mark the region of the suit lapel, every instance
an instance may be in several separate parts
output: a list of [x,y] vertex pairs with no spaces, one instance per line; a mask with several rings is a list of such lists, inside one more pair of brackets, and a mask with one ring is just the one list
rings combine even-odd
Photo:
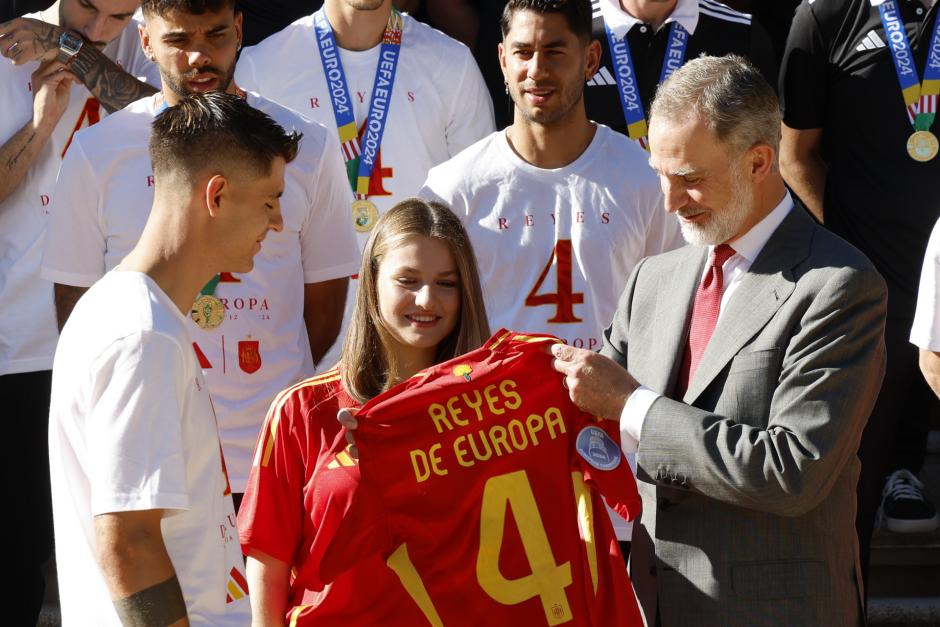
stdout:
[[687,246],[670,273],[658,287],[655,313],[658,323],[655,327],[658,331],[652,345],[657,354],[656,367],[652,374],[654,378],[643,383],[649,387],[665,394],[671,394],[675,386],[676,377],[683,358],[688,330],[689,316],[696,291],[707,257],[707,249],[694,246]]
[[746,343],[754,337],[768,322],[793,291],[795,284],[792,269],[809,255],[811,232],[815,225],[801,206],[797,203],[771,237],[737,287],[726,309],[722,312],[720,320],[695,372],[683,401],[692,404]]

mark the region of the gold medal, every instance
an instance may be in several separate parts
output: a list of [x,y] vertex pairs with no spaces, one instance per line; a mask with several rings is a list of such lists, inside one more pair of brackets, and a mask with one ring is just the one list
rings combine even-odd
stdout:
[[362,233],[371,231],[375,224],[378,218],[378,210],[375,204],[368,200],[363,199],[354,201],[351,206],[355,230]]
[[907,142],[907,151],[911,158],[920,162],[926,162],[935,158],[940,150],[940,143],[935,135],[929,131],[921,130],[914,132],[909,138]]
[[199,296],[193,305],[191,312],[191,317],[196,324],[201,328],[207,330],[216,328],[223,322],[225,315],[225,308],[222,302],[214,296],[204,294]]

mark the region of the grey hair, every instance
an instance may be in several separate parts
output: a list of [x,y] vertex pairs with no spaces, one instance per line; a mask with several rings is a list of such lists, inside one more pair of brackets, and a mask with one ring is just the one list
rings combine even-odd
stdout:
[[672,120],[684,120],[694,115],[699,117],[724,145],[728,147],[730,156],[737,157],[756,144],[767,144],[774,149],[774,170],[778,169],[782,118],[778,99],[774,90],[755,67],[746,58],[736,55],[703,56],[690,61],[676,71],[659,87],[651,107],[650,121],[660,117]]

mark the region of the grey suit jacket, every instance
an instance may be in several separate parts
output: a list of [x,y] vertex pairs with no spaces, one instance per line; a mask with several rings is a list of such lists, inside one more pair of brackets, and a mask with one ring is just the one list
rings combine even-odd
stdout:
[[601,351],[628,369],[639,382],[665,395],[653,404],[643,425],[637,458],[643,511],[633,537],[631,575],[648,624],[664,626],[834,626],[862,624],[861,581],[854,521],[856,508],[855,491],[860,465],[855,453],[884,375],[885,353],[883,337],[886,302],[885,282],[860,252],[813,222],[798,203],[771,237],[728,303],[683,399],[672,399],[686,340],[692,301],[706,261],[706,248],[690,246],[645,260],[634,269]]

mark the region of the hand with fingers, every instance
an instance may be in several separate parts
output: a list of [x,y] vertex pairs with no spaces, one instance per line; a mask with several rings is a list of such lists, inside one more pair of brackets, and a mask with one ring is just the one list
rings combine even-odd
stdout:
[[343,408],[338,411],[337,415],[337,419],[346,430],[345,438],[349,445],[348,453],[353,459],[358,459],[358,449],[355,440],[354,432],[358,427],[358,422],[355,416],[358,411],[356,408]]
[[59,53],[59,38],[63,30],[57,26],[38,20],[30,18],[17,18],[0,25],[0,54],[13,61],[14,65],[22,65],[31,61],[48,62],[56,59]]
[[555,370],[565,375],[564,384],[573,403],[581,409],[596,416],[612,420],[619,421],[624,405],[632,393],[638,388],[639,384],[627,370],[615,362],[604,356],[589,350],[576,348],[562,344],[552,344],[550,351],[554,358],[552,365]]
[[42,63],[32,75],[32,88],[34,96],[33,111],[33,124],[38,129],[43,129],[50,132],[58,123],[68,105],[71,88],[72,84],[78,82],[72,73],[59,61],[53,60]]

